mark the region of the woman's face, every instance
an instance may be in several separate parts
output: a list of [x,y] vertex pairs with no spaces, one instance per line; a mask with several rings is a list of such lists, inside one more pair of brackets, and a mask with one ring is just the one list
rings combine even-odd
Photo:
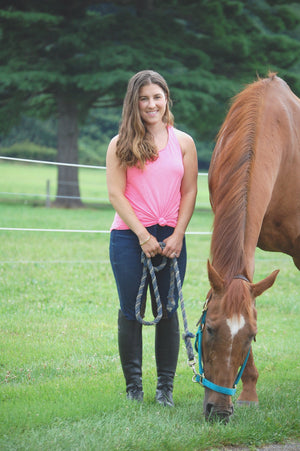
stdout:
[[167,101],[165,93],[161,87],[156,84],[149,84],[145,85],[140,89],[139,96],[138,106],[141,118],[144,123],[148,125],[154,125],[162,121],[166,109]]

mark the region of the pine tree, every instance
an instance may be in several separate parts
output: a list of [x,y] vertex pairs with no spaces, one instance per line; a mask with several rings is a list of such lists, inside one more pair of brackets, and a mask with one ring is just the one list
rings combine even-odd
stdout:
[[[146,68],[150,68],[180,75],[184,67],[180,61],[182,55],[177,50],[179,43],[183,43],[185,38],[185,29],[181,24],[177,23],[173,16],[164,14],[173,2],[166,2],[163,8],[154,7],[154,2],[150,0],[102,2],[98,3],[86,0],[74,0],[70,2],[55,0],[44,2],[33,0],[16,0],[12,4],[4,6],[0,11],[2,44],[0,52],[3,70],[0,75],[1,91],[1,116],[7,119],[0,124],[2,129],[7,129],[16,122],[21,113],[37,114],[40,118],[56,115],[58,122],[57,149],[59,162],[68,163],[76,166],[58,166],[58,186],[56,204],[68,207],[81,206],[78,178],[78,127],[85,119],[90,108],[94,105],[104,108],[108,106],[121,105],[129,77],[136,71]],[[170,31],[176,37],[174,47],[167,40]]]
[[[299,55],[300,5],[279,0],[261,0],[246,2],[235,0],[121,0],[102,2],[83,0],[61,1],[15,0],[0,2],[0,62],[0,131],[8,130],[23,115],[34,115],[40,118],[56,117],[58,122],[57,143],[57,161],[76,165],[78,161],[78,131],[92,107],[103,108],[121,106],[128,79],[139,70],[149,68],[162,72],[171,88],[176,124],[194,135],[196,142],[201,142],[198,159],[206,164],[209,160],[214,137],[225,115],[229,99],[247,83],[253,81],[257,74],[265,76],[269,70],[277,71],[290,85],[296,94],[300,95]],[[56,204],[67,207],[81,206],[77,166],[59,166]]]

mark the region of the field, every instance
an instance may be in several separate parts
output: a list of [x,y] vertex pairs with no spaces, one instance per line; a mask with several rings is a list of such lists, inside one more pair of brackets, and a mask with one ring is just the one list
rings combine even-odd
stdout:
[[[195,450],[221,449],[226,446],[246,446],[253,450],[266,444],[300,441],[299,352],[300,348],[299,309],[299,273],[288,256],[257,250],[254,282],[261,279],[279,267],[280,272],[274,287],[257,299],[258,319],[258,335],[253,347],[256,362],[260,375],[258,382],[259,407],[237,408],[232,419],[228,425],[206,423],[202,414],[203,388],[192,382],[192,373],[186,362],[186,351],[182,340],[174,390],[175,409],[162,408],[154,403],[155,386],[154,331],[152,327],[144,328],[144,352],[143,373],[145,400],[142,405],[126,401],[123,376],[119,361],[117,343],[117,322],[118,300],[108,256],[109,233],[36,232],[7,230],[0,230],[1,241],[0,256],[0,407],[0,450],[6,450]],[[108,231],[114,212],[104,201],[101,207],[76,210],[64,210],[44,207],[38,199],[1,194],[0,227]],[[210,235],[188,234],[187,238],[188,266],[183,292],[190,331],[195,331],[208,288],[206,261],[209,256]],[[55,172],[44,167],[38,171],[41,181],[37,183],[30,167],[1,164],[1,192],[35,193],[52,171],[55,184]],[[211,230],[212,216],[209,210],[200,207],[208,205],[207,189],[200,187],[196,210],[188,230],[195,232]],[[107,199],[103,174],[92,170],[92,175],[82,171],[81,178],[89,183],[83,184],[82,196]]]
[[[57,174],[56,167],[51,165],[31,164],[16,164],[0,160],[0,173],[1,177],[0,194],[0,200],[10,202],[23,202],[33,204],[45,205],[46,201],[46,186],[48,181],[50,188],[50,200],[55,200]],[[86,205],[98,203],[107,204],[108,200],[105,178],[105,170],[80,168],[79,173],[80,190],[82,199]],[[199,185],[199,192],[197,200],[197,206],[202,207],[209,208],[207,184],[207,177],[199,175],[198,183]]]

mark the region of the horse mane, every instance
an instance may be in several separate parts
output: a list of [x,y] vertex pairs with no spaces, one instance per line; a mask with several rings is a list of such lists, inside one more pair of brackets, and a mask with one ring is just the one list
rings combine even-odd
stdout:
[[244,248],[245,228],[246,228],[248,192],[253,160],[256,148],[256,138],[262,102],[265,91],[275,77],[276,73],[269,73],[268,78],[258,80],[250,84],[242,91],[233,98],[233,102],[217,136],[217,142],[212,157],[209,170],[209,180],[210,202],[215,215],[214,219],[211,246],[212,263],[215,268],[227,282],[235,275],[242,273],[249,277],[246,273],[246,268]]

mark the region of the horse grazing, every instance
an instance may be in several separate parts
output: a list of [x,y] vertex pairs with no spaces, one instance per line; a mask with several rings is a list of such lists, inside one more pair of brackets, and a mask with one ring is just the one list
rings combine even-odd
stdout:
[[[244,361],[257,332],[255,298],[272,286],[279,271],[275,271],[262,281],[253,284],[255,252],[257,246],[265,250],[283,252],[292,256],[296,267],[300,268],[300,101],[284,81],[274,74],[269,74],[268,78],[256,80],[236,96],[220,130],[209,168],[209,180],[210,200],[214,214],[213,232],[211,243],[211,260],[208,264],[208,275],[211,287],[206,301],[205,322],[202,320],[202,355],[205,378],[220,387],[233,387],[238,370]],[[227,421],[233,412],[231,395],[219,393],[218,389],[205,387],[204,412],[207,419],[217,418]],[[237,403],[258,403],[256,388],[258,376],[251,349],[242,377],[243,387]]]

